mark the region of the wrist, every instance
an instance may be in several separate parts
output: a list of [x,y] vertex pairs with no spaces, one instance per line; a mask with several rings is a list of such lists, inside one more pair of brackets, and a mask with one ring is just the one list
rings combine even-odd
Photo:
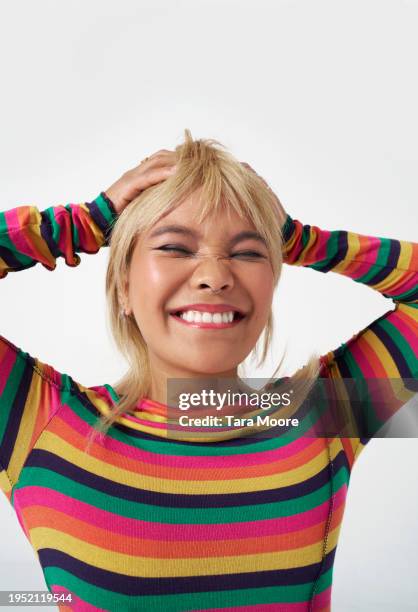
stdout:
[[292,235],[295,229],[295,225],[293,220],[291,216],[287,213],[286,219],[285,220],[281,228],[282,235],[284,244],[286,242],[287,242]]
[[114,214],[120,214],[120,212],[116,203],[115,202],[114,198],[110,193],[109,195],[109,190],[105,191],[102,191],[100,195],[101,195],[108,205]]

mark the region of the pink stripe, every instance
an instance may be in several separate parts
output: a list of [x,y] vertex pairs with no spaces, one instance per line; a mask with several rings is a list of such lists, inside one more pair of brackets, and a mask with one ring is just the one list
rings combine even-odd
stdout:
[[370,264],[368,263],[360,263],[356,262],[356,267],[354,272],[351,268],[346,274],[346,275],[350,277],[351,279],[356,280],[362,277],[366,274],[367,274],[370,268]]
[[204,609],[199,608],[193,612],[200,610],[203,612],[256,612],[307,612],[307,602],[299,602],[297,603],[280,603],[262,604],[258,604],[247,606],[240,606]]
[[[183,524],[176,525],[133,519],[117,515],[117,522],[113,513],[99,509],[89,504],[74,499],[53,490],[35,486],[28,486],[15,491],[16,507],[16,512],[23,513],[25,508],[37,505],[43,507],[48,507],[102,529],[105,524],[107,530],[133,538],[143,539],[145,533],[147,539],[157,540],[186,541],[225,540],[267,536],[288,533],[301,530],[324,521],[328,515],[329,505],[329,500],[308,511],[280,518],[236,523],[187,525]],[[335,509],[344,504],[348,488],[344,484],[334,496]]]
[[[111,450],[121,456],[127,457],[150,464],[160,465],[162,464],[168,467],[206,469],[247,467],[253,465],[260,465],[269,463],[294,456],[315,442],[314,436],[311,438],[302,436],[286,446],[272,450],[256,452],[246,455],[204,456],[200,457],[194,456],[178,456],[162,455],[131,446],[109,437],[106,440],[106,449]],[[80,419],[76,413],[64,403],[57,418],[61,419],[85,438],[90,432],[92,427]]]
[[3,393],[10,376],[12,370],[17,358],[17,353],[10,347],[6,344],[6,350],[5,355],[2,360],[0,364],[0,395]]
[[[15,246],[17,251],[38,261],[43,260],[41,256],[25,238],[24,233],[24,225],[19,221],[18,212],[18,208],[16,208],[5,212],[8,227],[10,227],[8,237]],[[28,214],[25,223],[30,221],[30,219]],[[12,231],[17,229],[19,231]]]
[[74,253],[73,255],[71,225],[69,216],[66,210],[61,206],[56,206],[53,210],[54,217],[59,229],[58,246],[60,251],[64,254],[64,258],[67,263],[74,260]]
[[394,293],[396,296],[396,293],[403,293],[408,291],[416,285],[417,281],[417,274],[414,272],[403,272],[402,270],[403,276],[388,290],[384,289],[383,291],[389,294]]
[[[373,378],[377,376],[373,369],[370,365],[368,360],[360,348],[357,342],[350,344],[349,348],[357,365],[361,370],[363,374],[366,378],[368,377]],[[376,356],[377,360],[379,358]]]
[[136,417],[130,414],[126,414],[125,413],[124,418],[132,422],[134,422],[142,425],[146,427],[151,427],[154,429],[158,429],[165,430],[166,428],[166,423],[162,422],[151,422],[147,420]]
[[86,602],[77,596],[66,588],[62,586],[53,584],[50,589],[53,594],[62,595],[72,595],[71,601],[58,601],[57,604],[61,604],[57,607],[60,609],[64,609],[77,610],[77,612],[106,612],[106,609],[102,609],[92,605]]
[[[8,233],[19,231],[21,230],[22,224],[19,218],[18,211],[18,207],[5,211],[4,212],[4,216],[6,221]],[[26,220],[29,221],[29,218]]]
[[[310,247],[308,259],[310,263],[314,263],[326,259],[327,253],[327,243],[330,237],[331,233],[329,230],[321,230],[317,231],[314,225],[312,229],[315,233],[315,241],[321,241],[317,249],[314,241],[313,246]],[[314,257],[311,256],[314,255]]]
[[330,610],[331,600],[331,590],[332,586],[330,586],[320,593],[316,594],[313,601],[313,610],[317,610],[319,612],[325,609],[326,611]]

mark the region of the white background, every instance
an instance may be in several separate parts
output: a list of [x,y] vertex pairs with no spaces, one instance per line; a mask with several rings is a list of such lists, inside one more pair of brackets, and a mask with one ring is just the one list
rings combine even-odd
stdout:
[[[146,2],[125,0],[19,1],[13,3],[2,1],[1,6],[0,43],[1,72],[0,125],[1,210],[32,203],[42,210],[49,206],[90,200],[140,160],[161,148],[172,149],[183,140],[183,128],[189,128],[195,138],[218,138],[237,158],[250,164],[270,183],[293,218],[328,229],[341,229],[406,240],[417,240],[417,145],[418,139],[416,70],[418,47],[418,3],[411,0],[273,0],[154,0]],[[390,440],[373,440],[362,453],[354,470],[334,570],[333,607],[334,611],[415,610],[418,597],[418,477],[418,439]],[[83,255],[79,268],[68,268],[61,259],[53,275],[41,266],[8,277],[1,282],[0,333],[34,356],[86,385],[116,382],[127,367],[113,345],[105,320],[104,279],[108,252],[104,248],[96,256]],[[249,376],[269,376],[286,346],[287,358],[283,375],[304,364],[313,350],[322,354],[335,348],[394,305],[372,290],[336,274],[286,267],[275,300],[275,339],[273,357],[262,370],[249,369]],[[0,590],[46,589],[40,566],[4,496],[0,500]]]

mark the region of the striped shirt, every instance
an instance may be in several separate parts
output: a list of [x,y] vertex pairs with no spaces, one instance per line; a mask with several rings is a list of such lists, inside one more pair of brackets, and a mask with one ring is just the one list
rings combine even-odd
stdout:
[[[181,438],[168,429],[166,405],[141,397],[132,413],[122,415],[102,439],[97,439],[88,455],[84,451],[86,439],[96,421],[119,401],[117,393],[110,384],[86,387],[0,336],[0,486],[13,508],[25,534],[37,554],[49,591],[63,597],[58,604],[61,611],[126,610],[210,610],[303,612],[330,610],[333,565],[352,467],[361,450],[398,409],[413,396],[411,381],[418,378],[418,244],[344,231],[326,231],[288,217],[283,228],[285,263],[324,272],[337,272],[380,292],[395,306],[335,350],[322,356],[319,381],[345,384],[348,379],[363,381],[398,382],[393,402],[380,402],[372,393],[351,403],[352,393],[344,397],[361,434],[309,436],[311,424],[302,412],[301,426],[270,437],[244,436],[241,431],[224,439],[204,442],[191,435]],[[0,213],[0,277],[40,264],[53,271],[60,256],[70,267],[80,264],[79,253],[95,253],[108,243],[117,214],[103,192],[91,203],[59,205],[40,212],[35,206],[23,206]]]

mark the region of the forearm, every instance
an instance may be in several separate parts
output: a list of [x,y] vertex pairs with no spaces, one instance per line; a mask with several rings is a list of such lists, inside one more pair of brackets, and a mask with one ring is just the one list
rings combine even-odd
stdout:
[[376,290],[386,297],[408,303],[418,300],[418,244],[394,239],[367,236],[347,231],[328,231],[312,225],[304,225],[299,221],[288,216],[283,228],[284,245],[283,250],[284,260],[286,264],[304,266],[325,273],[330,271],[339,273]]
[[95,253],[103,246],[109,243],[110,232],[117,215],[109,199],[102,193],[90,203],[60,205],[48,208],[41,212],[36,206],[22,206],[0,213],[0,278],[4,278],[8,272],[26,269],[40,263],[49,270],[55,270],[57,257],[63,257],[68,266],[77,266],[80,262],[79,252]]

